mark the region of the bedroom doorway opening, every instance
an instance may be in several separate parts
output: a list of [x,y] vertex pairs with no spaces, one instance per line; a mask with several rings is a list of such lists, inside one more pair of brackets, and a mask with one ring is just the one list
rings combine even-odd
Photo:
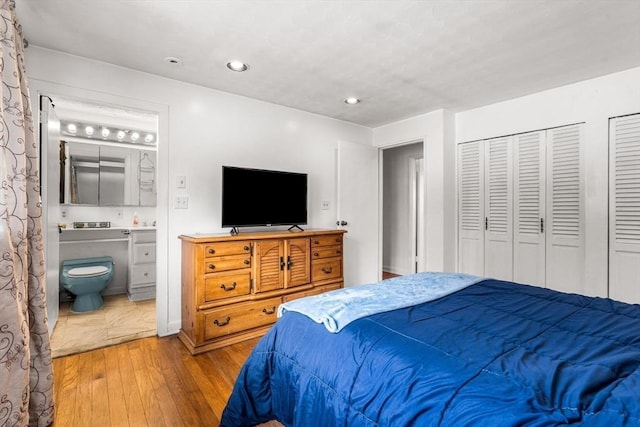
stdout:
[[422,141],[417,141],[383,150],[382,173],[382,264],[383,268],[382,279],[419,272],[424,251],[423,237],[424,223],[424,145]]

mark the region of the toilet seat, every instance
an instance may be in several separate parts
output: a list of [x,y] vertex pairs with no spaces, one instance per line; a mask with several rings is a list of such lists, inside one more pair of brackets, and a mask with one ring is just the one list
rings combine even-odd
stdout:
[[93,277],[101,275],[108,273],[109,269],[104,266],[88,266],[84,267],[78,267],[70,269],[67,273],[69,277]]

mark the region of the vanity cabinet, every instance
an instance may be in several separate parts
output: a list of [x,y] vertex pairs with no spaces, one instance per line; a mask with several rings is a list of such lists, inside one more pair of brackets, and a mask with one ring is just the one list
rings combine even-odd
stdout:
[[342,243],[344,230],[308,230],[300,232],[282,231],[278,232],[244,233],[237,235],[183,235],[179,237],[182,242],[182,327],[178,337],[193,355],[263,335],[277,319],[277,308],[283,302],[340,288],[343,284],[342,267]]
[[128,270],[127,293],[130,300],[135,301],[154,299],[156,295],[156,234],[155,230],[139,230],[131,229],[129,236],[129,257]]

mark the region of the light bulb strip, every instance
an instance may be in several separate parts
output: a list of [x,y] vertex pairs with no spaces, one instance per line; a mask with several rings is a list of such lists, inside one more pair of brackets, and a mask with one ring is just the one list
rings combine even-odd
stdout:
[[60,130],[62,135],[99,140],[133,144],[152,145],[156,145],[157,137],[156,133],[138,129],[127,129],[99,124],[80,122],[76,121],[60,120]]

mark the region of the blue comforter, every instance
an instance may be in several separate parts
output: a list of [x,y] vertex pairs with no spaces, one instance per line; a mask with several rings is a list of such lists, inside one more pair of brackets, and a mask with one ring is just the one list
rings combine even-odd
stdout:
[[323,326],[296,312],[287,312],[258,344],[242,369],[223,414],[222,426],[249,426],[275,418],[287,426],[524,426],[587,425],[612,427],[640,425],[640,306],[620,303],[611,300],[559,293],[550,290],[494,280],[485,280],[437,300],[356,320],[337,333],[329,333]]

